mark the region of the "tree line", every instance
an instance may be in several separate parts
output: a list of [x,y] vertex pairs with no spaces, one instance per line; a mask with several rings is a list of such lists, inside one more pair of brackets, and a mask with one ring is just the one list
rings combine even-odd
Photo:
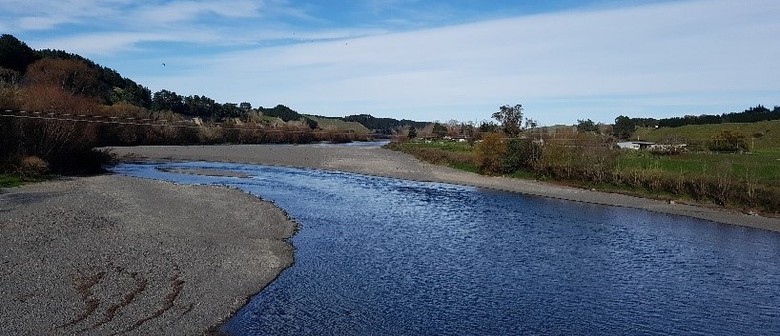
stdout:
[[659,119],[649,118],[631,118],[635,125],[643,127],[678,127],[688,125],[699,125],[729,123],[750,123],[774,120],[780,120],[780,106],[774,106],[772,110],[762,105],[758,105],[739,112],[724,113],[719,115],[704,114],[696,116],[694,115],[688,115],[681,117],[676,117]]
[[428,123],[424,122],[420,122],[404,119],[399,120],[392,118],[381,118],[375,117],[369,114],[360,114],[356,115],[351,115],[340,118],[347,122],[356,122],[361,124],[373,132],[383,134],[393,134],[398,130],[407,127],[418,129],[424,128]]

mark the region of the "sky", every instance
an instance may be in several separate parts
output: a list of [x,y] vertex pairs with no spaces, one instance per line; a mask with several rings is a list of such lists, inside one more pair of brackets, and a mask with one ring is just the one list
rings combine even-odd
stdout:
[[444,1],[422,0],[233,0],[211,1],[189,0],[0,0],[0,32],[14,35],[34,49],[60,49],[82,55],[156,91],[164,88],[182,95],[204,95],[221,102],[250,102],[254,107],[284,104],[304,114],[335,116],[366,113],[379,117],[428,121],[486,121],[502,105],[523,104],[525,115],[544,125],[573,124],[582,118],[611,124],[618,115],[659,118],[740,111],[759,104],[771,107],[780,103],[780,0],[460,0]]

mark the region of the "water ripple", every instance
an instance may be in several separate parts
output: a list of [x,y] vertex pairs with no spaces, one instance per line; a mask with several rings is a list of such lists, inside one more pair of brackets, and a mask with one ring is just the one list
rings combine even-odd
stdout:
[[[218,184],[236,187],[278,204],[303,226],[292,240],[296,250],[296,264],[253,300],[222,328],[234,335],[481,335],[530,334],[561,335],[681,335],[776,335],[780,327],[780,234],[637,210],[585,204],[433,183],[421,183],[344,173],[246,165],[193,162],[150,165],[121,165],[114,170],[125,174],[191,184]],[[156,169],[217,169],[239,172],[251,178],[182,175]]]

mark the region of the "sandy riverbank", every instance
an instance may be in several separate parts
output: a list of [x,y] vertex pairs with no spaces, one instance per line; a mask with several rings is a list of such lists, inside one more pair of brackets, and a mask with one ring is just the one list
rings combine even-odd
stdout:
[[0,194],[0,245],[2,249],[0,335],[105,335],[120,334],[143,335],[194,335],[202,333],[229,316],[244,304],[248,298],[268,284],[293,261],[293,249],[286,239],[294,233],[295,225],[275,206],[239,191],[220,187],[186,186],[114,175],[65,179],[4,190]]
[[406,154],[380,148],[370,148],[306,145],[231,145],[227,146],[152,146],[115,148],[114,152],[119,155],[132,155],[136,157],[154,160],[195,160],[248,163],[345,171],[373,175],[421,181],[432,181],[510,191],[539,196],[591,203],[642,209],[703,219],[721,223],[758,228],[780,232],[780,219],[745,214],[737,212],[680,204],[670,204],[666,202],[624,195],[565,187],[542,182],[498,177],[489,177],[425,163]]

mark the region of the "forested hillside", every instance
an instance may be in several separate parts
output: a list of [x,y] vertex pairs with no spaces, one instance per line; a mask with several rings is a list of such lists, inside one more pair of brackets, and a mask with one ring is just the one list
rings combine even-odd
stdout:
[[659,119],[649,118],[634,118],[630,119],[638,126],[645,127],[677,127],[689,125],[707,125],[727,123],[752,123],[764,121],[780,120],[780,106],[775,106],[771,110],[761,105],[757,105],[740,112],[723,113],[718,115],[704,114],[696,116],[694,115],[688,115],[681,117],[676,117]]
[[[0,35],[0,125],[0,171],[69,171],[94,170],[106,159],[104,154],[92,150],[95,146],[157,144],[273,143],[303,143],[315,141],[329,141],[340,142],[369,139],[371,135],[348,121],[337,123],[329,122],[327,128],[320,127],[316,118],[306,116],[285,105],[270,107],[254,107],[248,102],[219,102],[205,95],[193,94],[184,96],[166,88],[155,92],[110,68],[98,64],[84,57],[61,50],[35,50],[11,35]],[[391,128],[409,124],[396,122],[394,127],[386,123],[377,129],[384,133],[396,132]]]
[[357,122],[376,133],[391,134],[402,128],[409,127],[417,128],[418,129],[423,128],[429,123],[423,122],[418,122],[405,119],[399,120],[391,118],[380,118],[374,117],[368,114],[362,114],[358,115],[352,115],[344,117],[343,120],[349,122]]

